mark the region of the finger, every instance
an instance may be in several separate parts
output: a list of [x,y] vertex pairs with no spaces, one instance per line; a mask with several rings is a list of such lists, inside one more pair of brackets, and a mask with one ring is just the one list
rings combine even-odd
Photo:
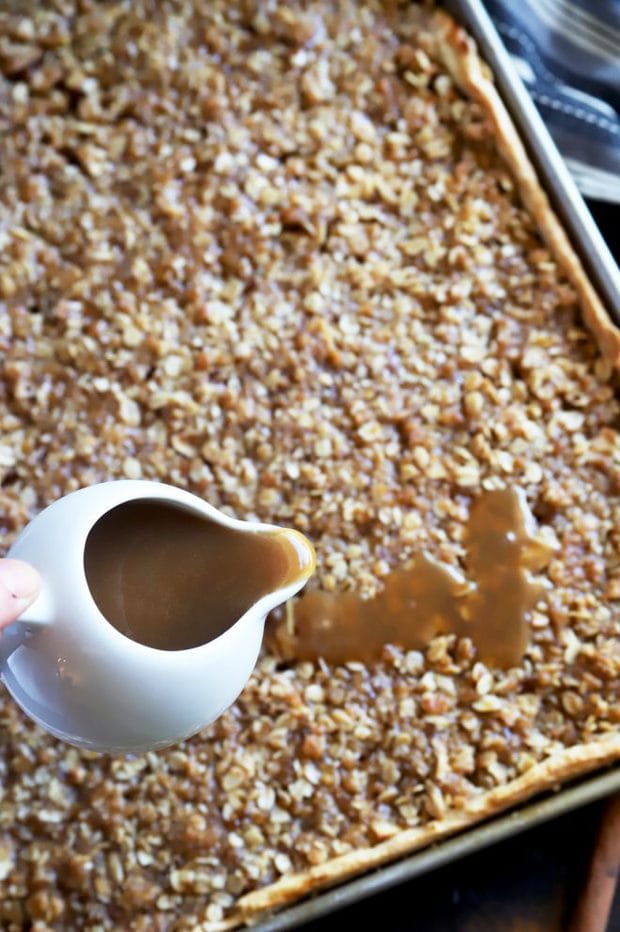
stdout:
[[0,629],[13,621],[32,603],[39,593],[41,585],[40,577],[35,569],[23,561],[11,559],[0,559]]

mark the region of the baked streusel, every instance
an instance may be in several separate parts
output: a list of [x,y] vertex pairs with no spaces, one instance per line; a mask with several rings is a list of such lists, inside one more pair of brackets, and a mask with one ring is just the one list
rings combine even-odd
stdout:
[[[313,539],[320,564],[314,585],[373,596],[386,574],[421,551],[458,568],[471,501],[482,491],[519,485],[555,554],[545,571],[551,594],[532,614],[532,642],[521,665],[502,672],[482,665],[470,641],[438,636],[424,653],[388,646],[378,664],[284,663],[266,653],[240,700],[215,724],[180,747],[125,760],[72,749],[40,732],[6,697],[0,709],[0,924],[3,928],[181,930],[227,926],[464,826],[554,782],[619,756],[620,445],[614,367],[582,325],[571,263],[546,244],[509,162],[498,153],[492,111],[457,88],[437,39],[448,20],[406,4],[319,0],[308,3],[179,0],[4,2],[0,3],[0,540],[5,548],[32,513],[72,489],[107,478],[143,476],[185,486],[231,514],[294,526]],[[608,323],[606,347],[618,339]]]

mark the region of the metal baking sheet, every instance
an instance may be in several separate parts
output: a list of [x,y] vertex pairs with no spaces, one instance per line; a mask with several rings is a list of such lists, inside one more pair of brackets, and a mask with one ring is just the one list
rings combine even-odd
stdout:
[[312,897],[296,906],[290,907],[252,927],[261,932],[277,932],[294,928],[393,887],[515,835],[521,832],[620,790],[620,767],[603,773],[539,798],[507,814],[502,815],[453,837],[430,846],[395,863],[379,869]]
[[476,40],[482,56],[492,68],[496,85],[517,127],[552,204],[582,261],[592,282],[614,320],[620,325],[620,271],[536,107],[518,75],[510,57],[481,0],[444,0],[443,5],[467,30]]
[[[589,275],[612,317],[620,324],[620,271],[528,93],[523,85],[495,28],[480,0],[445,0],[443,5],[467,30],[475,39],[483,57],[492,68],[496,84],[513,119],[550,199]],[[262,932],[291,929],[432,870],[563,814],[620,790],[620,767],[616,766],[544,795],[506,814],[502,814],[449,839],[439,842],[394,863],[320,893],[294,906],[289,907],[253,926]]]

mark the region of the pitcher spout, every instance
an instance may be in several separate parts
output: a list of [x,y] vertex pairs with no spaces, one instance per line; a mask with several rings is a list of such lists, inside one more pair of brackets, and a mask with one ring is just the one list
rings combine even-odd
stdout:
[[[297,594],[303,587],[316,569],[316,555],[313,545],[302,533],[294,529],[265,525],[261,525],[259,530],[254,526],[254,534],[258,533],[265,543],[265,561],[263,569],[269,566],[269,585],[263,587],[262,592],[249,611],[250,616],[263,620],[267,614]],[[265,575],[263,582],[268,581]]]
[[316,553],[314,548],[310,541],[300,532],[294,529],[285,528],[280,531],[281,535],[286,539],[290,547],[292,553],[296,556],[297,562],[296,568],[295,581],[301,585],[305,584],[315,571],[316,567]]

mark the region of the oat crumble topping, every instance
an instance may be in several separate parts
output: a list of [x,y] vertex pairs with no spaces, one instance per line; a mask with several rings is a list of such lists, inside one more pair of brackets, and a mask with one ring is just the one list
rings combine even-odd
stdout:
[[4,3],[0,7],[0,540],[5,548],[30,516],[57,497],[85,484],[122,476],[164,480],[191,490],[232,514],[295,526],[313,539],[320,560],[316,585],[373,595],[388,572],[423,548],[443,562],[459,566],[469,503],[479,490],[519,484],[557,554],[547,569],[552,598],[533,615],[534,638],[522,665],[504,673],[485,668],[469,641],[439,636],[425,653],[388,648],[377,665],[281,664],[266,654],[238,703],[207,731],[170,751],[117,760],[70,748],[43,734],[5,697],[0,708],[0,924],[2,928],[176,930],[215,927],[233,913],[240,896],[296,871],[435,820],[557,752],[619,728],[620,413],[612,370],[581,325],[575,295],[521,206],[482,108],[463,98],[436,59],[428,15],[408,6],[375,2],[191,2],[56,0]]

